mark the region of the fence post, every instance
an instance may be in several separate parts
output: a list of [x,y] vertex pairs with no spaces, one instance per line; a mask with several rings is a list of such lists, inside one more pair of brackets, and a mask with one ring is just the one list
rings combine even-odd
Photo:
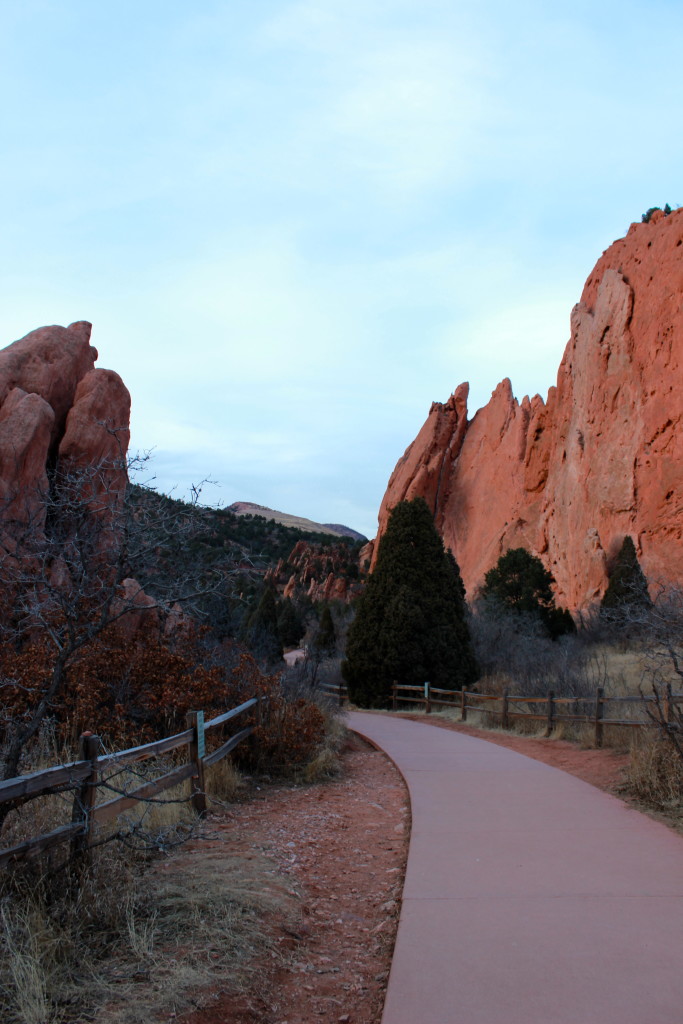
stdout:
[[392,710],[395,711],[397,707],[397,682],[393,680],[392,687]]
[[343,682],[341,676],[338,685],[338,703],[340,707],[342,707],[344,698],[343,695]]
[[191,777],[192,795],[191,799],[193,808],[200,817],[206,813],[206,802],[203,759],[205,754],[204,711],[191,711],[186,714],[186,723],[188,727],[193,729],[193,736],[189,746],[189,760],[194,766],[195,771]]
[[509,702],[509,690],[505,688],[502,695],[502,704],[501,727],[503,730],[507,730],[509,726],[508,712]]
[[426,708],[426,714],[430,714],[431,712],[430,682],[426,682],[424,685],[425,700]]
[[90,773],[81,783],[75,794],[72,811],[72,823],[82,823],[82,829],[71,841],[71,856],[79,870],[90,865],[91,857],[90,847],[94,820],[92,811],[95,804],[97,792],[98,772],[97,760],[100,748],[100,737],[87,730],[79,738],[78,761],[90,761]]
[[554,724],[555,706],[554,701],[555,697],[555,693],[553,690],[549,690],[547,696],[547,721],[545,737],[549,737],[553,730]]
[[466,690],[466,687],[464,685],[461,689],[461,721],[466,721],[467,719]]
[[604,712],[603,698],[604,696],[604,689],[599,687],[596,694],[595,717],[594,715],[595,725],[595,743],[596,747],[602,747],[603,737],[603,724],[602,720]]
[[664,706],[665,720],[667,727],[672,723],[672,687],[671,683],[667,683],[665,690]]

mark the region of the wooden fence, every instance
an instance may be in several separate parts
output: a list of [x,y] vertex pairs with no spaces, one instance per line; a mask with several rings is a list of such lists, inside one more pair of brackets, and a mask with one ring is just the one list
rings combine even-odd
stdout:
[[[514,694],[505,689],[501,695],[480,694],[463,688],[459,691],[432,687],[430,683],[419,685],[405,685],[394,683],[392,689],[392,709],[396,710],[399,703],[423,704],[428,714],[435,705],[460,709],[460,720],[466,722],[468,711],[484,712],[500,717],[502,727],[507,729],[512,719],[546,721],[545,735],[550,736],[557,723],[566,721],[593,727],[595,746],[602,747],[604,727],[609,726],[642,728],[655,726],[660,723],[648,715],[648,705],[654,704],[661,715],[662,724],[675,728],[674,707],[683,700],[683,693],[673,693],[670,683],[655,695],[618,696],[606,696],[603,688],[598,688],[593,698],[557,697],[552,689],[544,696],[525,696]],[[639,705],[645,715],[638,719],[610,718],[605,716],[605,707],[612,705]]]
[[[217,763],[254,732],[254,725],[247,725],[207,755],[205,747],[205,734],[254,708],[260,720],[264,698],[252,698],[205,723],[203,711],[188,712],[185,731],[133,748],[100,756],[101,741],[98,736],[86,731],[80,739],[78,760],[0,782],[0,804],[10,804],[16,807],[37,797],[74,791],[71,822],[42,835],[0,851],[0,867],[37,854],[63,842],[70,841],[72,855],[81,862],[88,858],[95,826],[106,823],[141,801],[151,800],[162,792],[188,779],[192,780],[192,804],[199,816],[206,812],[204,777],[205,769]],[[98,787],[108,786],[104,772],[167,753],[182,747],[188,747],[188,761],[159,777],[103,803],[96,804]]]
[[[397,710],[399,704],[422,705],[428,715],[434,707],[452,707],[460,710],[460,721],[467,721],[468,711],[484,712],[500,717],[502,728],[508,728],[513,719],[522,719],[546,722],[545,736],[550,736],[558,723],[565,722],[588,725],[593,729],[595,746],[602,746],[605,726],[634,728],[653,727],[659,723],[647,714],[648,705],[656,704],[662,725],[677,728],[673,709],[683,700],[683,693],[674,693],[670,684],[662,688],[657,695],[617,696],[606,696],[603,688],[598,688],[594,696],[587,698],[559,697],[551,690],[543,696],[528,696],[512,694],[506,689],[499,695],[484,694],[464,689],[452,690],[434,687],[429,683],[411,685],[394,683],[392,689],[392,709]],[[342,681],[338,684],[321,683],[319,689],[342,706],[348,699],[347,686]],[[607,717],[605,711],[609,705],[626,706],[639,706],[642,713],[640,718]]]
[[348,694],[346,684],[340,681],[338,684],[324,682],[319,684],[318,689],[326,695],[336,700],[341,707],[348,699]]

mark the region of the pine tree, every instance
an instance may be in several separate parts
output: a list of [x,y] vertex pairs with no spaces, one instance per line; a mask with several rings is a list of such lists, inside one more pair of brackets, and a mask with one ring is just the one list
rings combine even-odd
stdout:
[[305,625],[293,602],[290,598],[283,598],[279,605],[277,616],[277,630],[282,645],[286,647],[296,647],[305,633]]
[[282,644],[278,632],[278,621],[277,604],[275,592],[271,586],[266,586],[255,610],[248,620],[245,639],[248,645],[255,655],[270,665],[282,660],[283,656]]
[[634,543],[631,537],[627,535],[624,539],[609,578],[609,582],[601,603],[601,607],[608,610],[629,608],[648,609],[651,605],[646,578],[643,573],[638,560]]
[[356,618],[349,631],[345,661],[342,667],[351,699],[362,706],[387,706],[393,681],[408,684],[430,683],[446,688],[457,689],[476,680],[477,670],[466,621],[465,592],[455,558],[445,550],[426,502],[419,498],[398,503],[392,512],[385,532],[380,542],[376,566],[359,601]]
[[508,550],[500,557],[496,565],[486,573],[481,595],[484,600],[498,605],[503,611],[539,617],[549,635],[554,639],[563,634],[576,631],[573,619],[567,610],[556,606],[553,591],[554,578],[539,559],[523,547]]
[[336,632],[329,605],[326,604],[321,614],[319,624],[311,645],[322,657],[330,657],[336,652]]

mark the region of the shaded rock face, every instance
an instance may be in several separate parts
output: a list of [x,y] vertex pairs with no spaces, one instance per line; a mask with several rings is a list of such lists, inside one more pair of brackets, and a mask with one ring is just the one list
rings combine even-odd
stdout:
[[379,538],[385,528],[390,510],[400,500],[423,496],[432,508],[439,531],[457,559],[470,598],[503,552],[521,545],[538,555],[555,576],[559,601],[574,610],[586,608],[598,600],[607,586],[607,571],[626,534],[632,537],[648,580],[683,580],[683,401],[683,209],[666,216],[656,212],[648,224],[633,224],[626,236],[608,248],[592,272],[571,315],[571,334],[556,379],[545,403],[540,396],[518,402],[507,379],[496,388],[488,404],[467,420],[467,384],[460,386],[446,404],[435,403],[422,430],[395,467],[379,513]]
[[121,500],[127,480],[125,461],[129,440],[130,396],[119,376],[112,371],[94,368],[98,353],[90,344],[91,324],[78,321],[66,328],[57,326],[39,328],[0,351],[0,517],[6,522],[11,519],[19,527],[31,524],[31,528],[44,522],[43,498],[48,492],[50,477],[58,481],[74,471],[93,471],[88,478],[89,497],[100,505]]
[[350,603],[360,592],[362,585],[359,579],[357,556],[344,544],[324,547],[301,540],[297,542],[286,562],[280,560],[276,566],[266,574],[266,579],[272,582],[285,598],[295,599],[304,595],[315,603],[335,601]]

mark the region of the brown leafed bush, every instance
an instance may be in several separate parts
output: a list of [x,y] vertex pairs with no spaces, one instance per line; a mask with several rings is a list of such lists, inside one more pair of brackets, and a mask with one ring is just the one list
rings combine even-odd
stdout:
[[318,706],[300,697],[289,702],[283,696],[275,695],[269,700],[267,711],[254,733],[254,752],[257,765],[260,769],[286,771],[300,767],[313,759],[321,746],[325,735],[325,715]]
[[[113,624],[81,650],[69,668],[66,683],[50,708],[57,739],[73,747],[82,731],[88,729],[101,735],[110,746],[118,747],[159,738],[184,728],[187,711],[203,709],[209,717],[252,696],[264,695],[273,689],[277,677],[263,675],[252,656],[226,644],[209,659],[203,645],[204,637],[201,629],[188,630],[169,639],[155,629],[142,630],[132,640],[120,626]],[[33,638],[17,647],[5,645],[0,650],[0,673],[6,682],[3,689],[4,711],[8,718],[16,720],[29,715],[50,674],[54,651],[40,639]]]

